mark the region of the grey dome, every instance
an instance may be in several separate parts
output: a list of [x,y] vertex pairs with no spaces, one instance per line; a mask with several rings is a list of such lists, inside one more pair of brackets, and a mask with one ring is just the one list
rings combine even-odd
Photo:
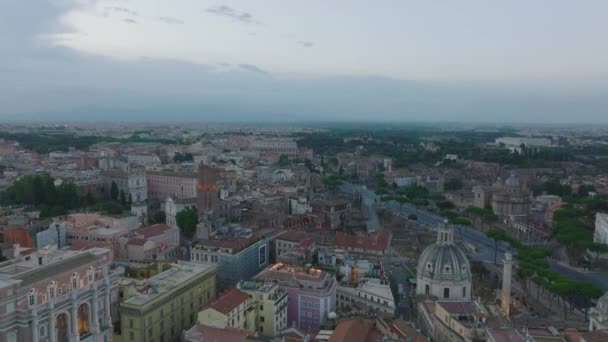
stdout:
[[442,244],[436,243],[427,247],[421,254],[417,268],[417,277],[428,277],[435,280],[444,281],[470,281],[472,278],[469,262],[464,253],[459,247],[453,244]]
[[520,185],[519,181],[517,177],[514,173],[511,173],[510,177],[505,181],[505,186],[510,187],[519,187]]

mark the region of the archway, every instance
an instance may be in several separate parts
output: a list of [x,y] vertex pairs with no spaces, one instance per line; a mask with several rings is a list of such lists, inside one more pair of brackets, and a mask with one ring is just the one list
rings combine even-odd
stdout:
[[69,318],[68,314],[64,312],[56,316],[55,321],[56,319],[55,326],[56,342],[69,342]]
[[89,309],[89,305],[87,303],[83,303],[78,307],[77,316],[77,327],[79,335],[82,336],[88,334],[90,331]]

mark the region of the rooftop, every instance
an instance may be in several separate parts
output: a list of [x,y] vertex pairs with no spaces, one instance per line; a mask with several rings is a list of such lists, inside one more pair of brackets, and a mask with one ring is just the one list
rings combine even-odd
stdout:
[[190,342],[205,342],[209,341],[236,342],[241,342],[248,341],[248,337],[253,333],[248,331],[230,328],[218,328],[197,324],[184,333],[185,341]]
[[[148,290],[130,298],[124,302],[125,304],[140,305],[144,305],[165,294],[176,288],[181,284],[188,282],[193,278],[203,273],[210,271],[215,271],[216,267],[215,265],[206,265],[181,261],[176,264],[172,264],[170,269],[154,276],[144,281],[144,288]],[[133,280],[128,278],[127,277],[126,281]]]
[[321,290],[323,291],[332,286],[331,280],[335,280],[335,278],[327,272],[312,268],[310,269],[306,269],[302,267],[285,265],[281,263],[277,263],[277,264],[270,266],[256,276],[256,279],[261,280],[269,280],[278,281],[280,285],[292,287],[298,287],[309,290]]
[[22,262],[15,262],[0,268],[0,280],[20,280],[23,286],[27,286],[31,284],[35,284],[58,274],[66,272],[70,272],[74,269],[79,267],[97,262],[102,254],[110,252],[108,249],[100,248],[95,248],[83,251],[67,251],[59,250],[52,256],[56,259],[45,265],[38,266]]
[[524,342],[524,339],[520,333],[516,329],[512,328],[502,328],[498,329],[487,329],[487,336],[492,337],[495,342]]
[[248,294],[235,288],[233,288],[218,297],[215,301],[211,303],[209,307],[215,310],[224,314],[227,314],[236,308],[250,298]]
[[176,229],[164,224],[157,224],[146,227],[135,230],[135,233],[142,235],[144,238],[148,238],[162,234],[166,231]]
[[582,340],[580,341],[589,342],[603,342],[608,341],[608,331],[602,330],[596,330],[598,331],[589,332],[582,335]]
[[347,247],[360,249],[373,250],[379,251],[386,250],[388,246],[390,238],[390,233],[384,230],[378,230],[376,233],[368,236],[356,236],[341,232],[336,232],[335,239],[335,245],[341,247]]
[[379,331],[375,329],[373,321],[367,320],[366,320],[359,317],[347,320],[338,323],[333,333],[329,338],[329,342],[359,342],[376,341],[381,339],[382,335]]

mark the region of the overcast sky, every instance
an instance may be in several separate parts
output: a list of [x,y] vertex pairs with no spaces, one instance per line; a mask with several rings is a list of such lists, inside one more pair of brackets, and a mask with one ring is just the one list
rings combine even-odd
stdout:
[[0,2],[0,117],[7,119],[86,119],[234,121],[369,120],[391,120],[412,121],[433,120],[503,122],[608,122],[608,26],[606,19],[608,0],[515,0],[503,1],[469,0],[450,1],[276,0],[253,1],[153,0],[5,0]]

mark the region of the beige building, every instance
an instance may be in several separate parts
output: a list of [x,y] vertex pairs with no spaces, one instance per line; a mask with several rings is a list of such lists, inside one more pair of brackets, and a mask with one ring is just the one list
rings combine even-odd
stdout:
[[120,297],[122,301],[119,306],[120,320],[120,328],[114,336],[113,341],[138,342],[166,342],[178,339],[182,331],[189,328],[195,323],[197,313],[215,297],[216,291],[216,267],[211,265],[204,265],[181,261],[176,264],[171,264],[169,269],[148,279],[140,280],[128,278],[123,278],[120,282]]
[[490,187],[480,186],[473,187],[474,198],[473,200],[474,206],[482,208],[491,207],[494,213],[500,216],[525,216],[530,213],[532,206],[532,194],[528,190],[521,186],[516,174],[512,174],[504,183],[498,182]]
[[198,313],[198,323],[219,328],[233,328],[245,330],[255,330],[255,310],[252,310],[253,301],[251,297],[246,293],[237,289],[233,288],[222,294],[205,309]]
[[419,304],[419,315],[421,326],[426,332],[428,336],[432,336],[433,340],[439,342],[461,342],[486,341],[485,333],[486,334],[485,325],[487,314],[477,302],[469,301],[442,301],[432,302],[428,301]]
[[336,292],[336,299],[337,307],[349,307],[354,304],[371,308],[381,312],[393,315],[396,308],[393,294],[392,293],[388,281],[386,283],[378,279],[364,279],[356,286],[349,286],[342,284],[337,287]]
[[243,291],[250,295],[253,300],[253,308],[256,313],[256,330],[260,335],[274,336],[283,330],[287,328],[287,309],[288,295],[286,291],[273,282],[256,282],[250,281],[239,283],[238,287]]

